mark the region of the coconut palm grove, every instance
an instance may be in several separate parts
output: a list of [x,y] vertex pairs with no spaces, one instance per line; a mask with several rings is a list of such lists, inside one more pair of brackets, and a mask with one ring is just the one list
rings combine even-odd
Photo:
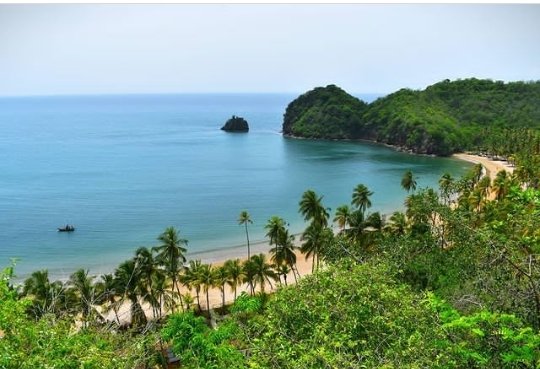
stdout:
[[[268,254],[255,253],[249,238],[252,219],[248,209],[237,209],[238,234],[245,235],[245,257],[211,264],[185,259],[190,246],[183,229],[165,226],[153,245],[134,248],[132,257],[118,265],[110,274],[94,275],[80,268],[66,280],[50,280],[47,270],[36,270],[24,281],[16,284],[17,262],[5,266],[0,275],[0,368],[206,368],[211,369],[316,368],[539,368],[540,360],[540,135],[535,127],[501,125],[484,129],[476,125],[474,131],[483,135],[477,146],[467,141],[471,153],[512,163],[513,172],[490,173],[479,163],[460,179],[444,173],[437,188],[419,188],[415,173],[404,168],[402,181],[404,210],[385,215],[372,211],[372,195],[378,191],[361,183],[351,189],[350,202],[333,209],[326,208],[324,195],[308,188],[298,200],[298,211],[307,225],[301,234],[292,234],[285,219],[278,214],[265,221]],[[296,133],[309,128],[310,119],[292,106],[286,118],[303,122]],[[387,112],[380,101],[373,104],[378,112]],[[307,273],[300,273],[299,264],[308,264]],[[320,110],[329,105],[315,98]],[[460,123],[452,121],[455,136]],[[404,90],[398,97],[413,94]]]

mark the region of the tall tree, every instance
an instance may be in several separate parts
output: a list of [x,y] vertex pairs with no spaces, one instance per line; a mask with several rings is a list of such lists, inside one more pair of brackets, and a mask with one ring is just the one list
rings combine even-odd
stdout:
[[452,193],[452,189],[454,184],[454,180],[450,173],[444,173],[439,180],[439,187],[441,191],[441,195],[445,201],[446,204],[450,201],[450,197]]
[[401,181],[401,186],[409,193],[412,189],[413,193],[416,189],[417,183],[415,179],[411,170],[407,170],[404,174]]
[[250,251],[250,245],[248,229],[248,224],[252,224],[253,223],[251,219],[250,214],[246,211],[245,210],[241,212],[239,216],[238,222],[241,226],[242,224],[245,226],[245,230],[247,242],[248,258],[248,260],[251,256]]
[[305,242],[301,245],[300,250],[302,253],[306,255],[306,259],[312,256],[312,272],[319,268],[320,260],[319,255],[323,247],[329,242],[330,242],[333,236],[332,231],[328,228],[322,227],[318,224],[312,223],[306,229],[301,236],[301,240]]
[[89,317],[94,310],[93,306],[96,301],[96,290],[93,282],[94,276],[88,276],[88,270],[79,269],[70,275],[69,284],[73,289],[77,297],[77,301],[76,306],[78,311],[81,313],[83,326],[85,329],[87,326]]
[[23,294],[33,296],[33,301],[30,310],[35,317],[38,318],[45,314],[50,313],[58,315],[67,310],[66,301],[67,297],[65,287],[62,282],[58,281],[51,282],[49,279],[47,270],[40,270],[32,273],[30,277],[25,280],[23,288]]
[[120,297],[117,292],[116,281],[113,275],[109,273],[101,276],[101,280],[95,284],[99,292],[98,297],[98,303],[102,304],[107,303],[107,305],[105,308],[105,312],[113,310],[118,326],[121,324],[119,318],[118,313],[120,306],[123,300],[116,297]]
[[[290,235],[288,229],[283,229],[278,236],[278,239],[274,247],[270,249],[271,261],[277,266],[285,265],[293,271],[293,275],[296,281],[297,280],[296,275],[296,258],[294,241],[295,239],[294,235]],[[287,275],[284,275],[285,280]]]
[[139,301],[139,297],[145,294],[145,287],[142,281],[141,271],[137,266],[137,264],[133,258],[120,264],[115,271],[115,278],[117,281],[118,292],[130,300],[131,305],[130,309],[132,326],[140,326],[146,324],[147,320],[146,316]]
[[325,228],[328,224],[329,214],[327,209],[323,206],[322,202],[323,196],[319,196],[312,190],[306,190],[303,194],[301,199],[299,203],[299,210],[305,220],[318,224]]
[[[182,269],[183,265],[186,261],[185,255],[188,241],[180,237],[180,233],[173,227],[169,227],[157,238],[162,244],[153,248],[157,253],[156,260],[164,267],[167,274],[172,281],[172,290],[176,289],[181,302],[182,310],[184,309],[181,297],[179,286],[177,282],[179,273]],[[174,305],[173,307],[173,313],[174,311]]]
[[407,223],[405,214],[403,212],[395,211],[390,217],[388,222],[385,227],[385,230],[387,230],[391,233],[395,235],[401,235],[405,234]]
[[510,189],[510,180],[508,175],[508,171],[502,170],[497,173],[495,178],[493,182],[493,188],[495,192],[495,196],[497,200],[501,200],[506,197]]
[[199,270],[198,276],[200,284],[202,287],[206,295],[207,311],[210,312],[209,297],[209,290],[215,283],[215,275],[214,270],[211,264],[202,264]]
[[227,277],[227,284],[230,286],[234,293],[234,300],[236,300],[237,294],[237,287],[242,284],[243,278],[243,271],[241,263],[239,259],[230,259],[225,262],[224,267],[226,271]]
[[340,205],[336,210],[335,216],[333,220],[335,222],[336,222],[341,229],[342,233],[349,223],[349,222],[351,215],[351,210],[349,206],[347,205]]
[[271,265],[266,260],[266,256],[263,254],[253,255],[250,260],[253,270],[253,280],[255,286],[258,282],[261,290],[264,294],[265,286],[266,282],[268,282],[272,288],[271,280],[277,281],[277,276]]
[[159,316],[158,299],[154,292],[153,284],[154,278],[154,274],[158,273],[158,266],[155,260],[151,250],[145,247],[140,247],[136,250],[134,259],[137,264],[137,267],[140,271],[141,278],[141,282],[144,286],[146,291],[143,297],[147,302],[149,302],[153,309],[153,316]]
[[358,184],[355,188],[353,192],[352,199],[352,205],[356,207],[363,213],[369,208],[370,208],[372,204],[370,198],[373,193],[363,184]]
[[228,280],[228,276],[226,268],[223,264],[222,266],[216,267],[214,270],[214,285],[219,288],[221,294],[222,300],[222,309],[224,313],[225,305],[225,285],[227,284]]
[[270,240],[270,245],[275,245],[278,241],[280,236],[285,229],[285,221],[281,218],[277,216],[272,216],[268,221],[265,226],[265,230],[267,231],[266,235]]
[[185,270],[185,274],[181,277],[183,283],[189,288],[195,290],[198,309],[201,311],[200,294],[201,284],[199,276],[201,270],[202,264],[201,260],[189,260],[189,266]]

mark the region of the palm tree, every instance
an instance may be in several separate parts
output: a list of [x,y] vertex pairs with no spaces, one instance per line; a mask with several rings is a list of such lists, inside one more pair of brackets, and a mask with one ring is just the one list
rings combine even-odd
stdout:
[[448,173],[444,173],[439,180],[439,186],[443,197],[448,203],[452,189],[452,188],[454,181],[453,177]]
[[23,288],[23,295],[33,295],[36,300],[40,300],[44,301],[48,299],[50,283],[48,275],[48,270],[40,270],[32,273],[30,277],[25,280]]
[[265,226],[265,230],[267,230],[266,237],[269,237],[270,241],[270,245],[277,244],[278,241],[281,233],[284,231],[285,227],[285,221],[281,218],[277,216],[272,216],[268,221],[266,225]]
[[349,206],[347,205],[341,205],[336,209],[336,213],[334,218],[333,221],[336,222],[341,229],[342,233],[346,226],[348,225],[351,214],[351,210]]
[[[160,263],[164,267],[167,274],[172,281],[172,293],[175,287],[180,298],[180,302],[183,310],[183,305],[179,288],[177,283],[178,275],[181,270],[183,265],[186,261],[185,254],[187,250],[184,246],[187,246],[187,240],[180,238],[179,232],[173,227],[168,227],[157,239],[162,242],[162,244],[153,248],[153,250],[157,251],[156,261]],[[174,312],[174,305],[173,307],[173,314]]]
[[404,188],[409,193],[412,189],[413,193],[416,189],[417,183],[415,179],[411,170],[407,170],[402,178],[401,183],[402,188]]
[[221,266],[214,269],[214,285],[219,288],[221,294],[222,300],[222,310],[224,313],[225,305],[225,285],[227,284],[228,280],[228,276],[227,271],[224,265]]
[[207,307],[207,311],[210,312],[209,297],[209,290],[215,283],[215,277],[214,270],[211,264],[203,264],[200,268],[198,274],[199,282],[203,289],[206,294]]
[[502,199],[508,194],[510,187],[510,183],[509,178],[507,174],[509,174],[504,170],[502,170],[497,173],[495,178],[493,182],[493,188],[495,192],[495,196],[497,200],[501,200]]
[[377,231],[381,231],[384,225],[384,219],[381,215],[380,212],[375,212],[368,215],[365,222],[366,226],[366,228],[372,228],[372,229]]
[[96,301],[96,291],[93,282],[94,276],[88,276],[88,270],[79,269],[70,276],[69,282],[77,296],[77,302],[76,306],[82,315],[83,328],[87,327],[88,318],[94,310],[93,305]]
[[186,308],[188,311],[191,309],[191,305],[192,306],[194,301],[192,295],[188,292],[186,292],[183,296],[183,300],[185,304]]
[[140,247],[136,250],[134,259],[140,272],[141,279],[141,283],[144,284],[147,290],[143,297],[147,301],[149,302],[153,309],[153,316],[159,316],[158,307],[158,302],[154,292],[153,285],[154,276],[158,271],[156,262],[153,256],[152,251],[145,247]]
[[484,199],[487,199],[490,191],[489,192],[491,185],[491,180],[489,176],[483,176],[477,184],[476,188],[480,194]]
[[122,301],[117,299],[118,295],[116,286],[117,282],[112,274],[105,274],[101,276],[101,281],[98,282],[96,287],[99,291],[98,298],[98,303],[103,303],[107,302],[109,304],[105,309],[106,312],[113,310],[118,326],[120,326],[120,322],[119,318],[118,313],[119,308]]
[[274,264],[278,266],[285,265],[289,267],[293,272],[294,277],[296,282],[295,265],[296,267],[296,258],[294,242],[295,238],[294,235],[289,235],[289,231],[285,229],[279,234],[278,238],[279,237],[274,248],[270,249],[271,256],[271,260]]
[[244,211],[241,212],[239,216],[238,222],[241,226],[243,224],[245,227],[246,236],[247,240],[248,258],[248,259],[251,257],[250,252],[250,246],[248,230],[248,224],[252,224],[253,223],[248,212],[244,210]]
[[471,174],[474,184],[473,186],[477,184],[480,180],[483,174],[484,169],[482,165],[483,164],[477,163],[479,164],[475,164],[471,170]]
[[397,235],[403,235],[405,232],[407,225],[406,217],[404,213],[402,212],[396,211],[390,216],[389,221],[385,227],[390,233]]
[[190,289],[194,289],[195,290],[198,309],[201,311],[200,298],[200,293],[201,285],[199,276],[202,265],[201,260],[189,260],[189,266],[185,270],[185,274],[181,277],[182,279],[182,283]]
[[244,282],[248,284],[250,289],[250,293],[253,297],[254,293],[255,285],[255,281],[256,267],[253,261],[254,254],[251,259],[245,260],[242,266],[242,273],[244,277]]
[[322,203],[323,196],[318,197],[316,193],[312,190],[306,190],[303,194],[301,199],[299,203],[300,213],[304,216],[304,220],[319,224],[323,227],[326,227],[328,224],[329,213]]
[[352,205],[357,207],[363,213],[372,206],[371,201],[369,197],[374,194],[363,184],[358,184],[355,188],[353,192],[352,199]]
[[264,292],[265,286],[265,282],[268,282],[272,289],[271,279],[277,280],[277,276],[271,265],[266,261],[266,256],[263,254],[253,255],[250,260],[253,270],[253,283],[255,286],[258,282],[261,287],[261,292],[265,293]]
[[32,273],[30,277],[25,280],[23,288],[23,295],[32,295],[34,298],[30,311],[38,318],[45,314],[50,313],[58,315],[62,312],[62,308],[65,304],[67,298],[64,286],[60,281],[50,282],[47,270],[40,270]]
[[277,273],[280,278],[280,284],[281,282],[281,276],[283,276],[285,286],[287,286],[287,274],[291,272],[291,268],[286,264],[274,264],[274,266],[273,266]]
[[349,219],[349,227],[346,231],[346,234],[349,239],[354,242],[360,242],[364,234],[364,231],[366,227],[366,221],[365,214],[362,210],[358,209],[358,210],[352,212]]
[[319,268],[320,259],[319,255],[324,246],[329,242],[333,236],[332,232],[329,228],[321,227],[320,225],[312,223],[312,224],[308,226],[301,236],[301,240],[305,242],[300,246],[300,251],[306,255],[306,259],[312,256],[312,273]]
[[119,265],[115,272],[115,277],[117,284],[118,292],[129,299],[131,303],[131,309],[130,307],[132,325],[139,326],[146,324],[147,319],[143,309],[139,302],[138,297],[145,293],[145,289],[141,279],[141,271],[137,268],[137,264],[133,258],[124,262]]
[[227,260],[224,265],[227,275],[227,283],[231,288],[234,292],[234,300],[236,300],[237,294],[237,288],[242,282],[243,276],[243,271],[241,263],[239,259],[232,260]]
[[151,294],[148,299],[148,300],[154,309],[154,315],[161,319],[163,315],[163,306],[167,309],[172,311],[174,303],[173,295],[168,291],[167,286],[167,279],[165,273],[158,269],[151,275],[152,283],[152,287]]

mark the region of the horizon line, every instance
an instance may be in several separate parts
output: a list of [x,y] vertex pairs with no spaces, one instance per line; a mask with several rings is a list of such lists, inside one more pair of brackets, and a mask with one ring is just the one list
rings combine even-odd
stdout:
[[[293,94],[301,95],[311,90],[307,90],[302,92],[289,91],[277,92],[264,92],[260,91],[256,92],[252,91],[234,92],[214,92],[209,91],[207,92],[106,92],[84,93],[64,93],[42,94],[31,94],[25,95],[21,94],[7,95],[0,95],[0,98],[17,98],[62,97],[107,96],[124,96],[129,95],[133,96],[152,95],[249,95],[284,95],[288,94],[295,95]],[[346,92],[352,95],[378,95],[382,96],[392,93],[390,92]]]

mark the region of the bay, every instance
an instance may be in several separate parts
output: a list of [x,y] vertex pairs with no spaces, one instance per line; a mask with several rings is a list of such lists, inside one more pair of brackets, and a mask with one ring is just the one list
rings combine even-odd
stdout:
[[[7,266],[12,258],[17,258],[16,274],[22,279],[37,269],[48,269],[51,276],[63,279],[80,266],[96,274],[109,272],[122,261],[132,256],[137,247],[157,245],[156,237],[168,226],[175,226],[188,241],[188,257],[209,257],[245,243],[244,229],[236,221],[241,210],[248,210],[254,222],[250,229],[253,242],[264,240],[264,225],[271,215],[280,215],[289,223],[292,232],[299,233],[305,226],[298,212],[298,202],[304,190],[311,189],[324,196],[324,202],[333,212],[337,206],[350,202],[352,190],[359,183],[364,183],[374,192],[371,211],[391,212],[402,208],[406,194],[399,184],[404,171],[410,169],[418,178],[419,187],[434,186],[445,171],[459,177],[471,165],[455,159],[410,155],[376,144],[357,142],[316,141],[285,138],[280,134],[283,114],[287,105],[297,95],[285,94],[184,94],[179,95],[125,95],[0,98],[0,266]],[[219,129],[232,114],[245,117],[251,126],[248,134],[225,133]],[[77,230],[72,233],[57,233],[57,227],[73,223]],[[369,101],[377,96],[358,96]]]

